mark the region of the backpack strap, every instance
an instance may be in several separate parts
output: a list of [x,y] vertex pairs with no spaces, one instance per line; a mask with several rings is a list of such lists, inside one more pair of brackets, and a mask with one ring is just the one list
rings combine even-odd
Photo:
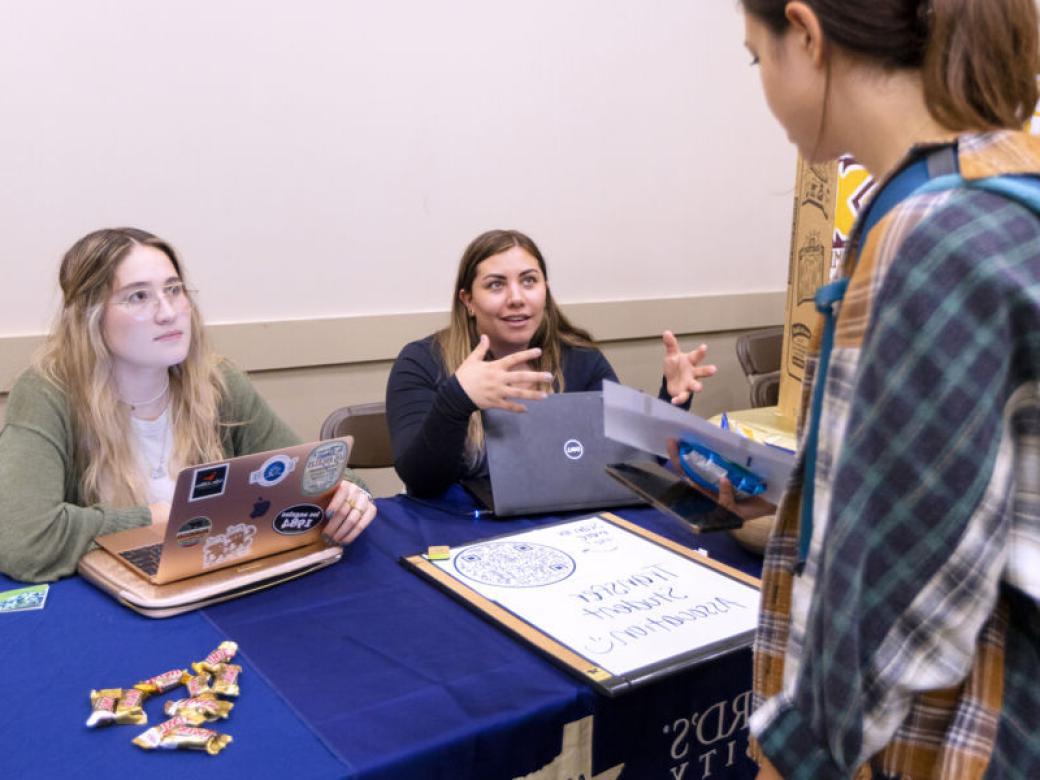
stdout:
[[1002,175],[973,180],[966,180],[959,174],[948,174],[931,179],[915,190],[913,194],[934,192],[963,187],[984,190],[1016,202],[1040,216],[1040,178],[1036,175]]
[[[813,526],[814,481],[815,477],[820,417],[830,355],[833,347],[837,316],[837,308],[844,296],[849,280],[844,278],[819,288],[815,297],[816,308],[825,317],[816,377],[811,400],[809,426],[804,440],[805,462],[796,572],[800,574],[808,556]],[[908,171],[889,187],[893,192],[880,194],[886,199],[868,218],[862,236],[897,204],[908,196],[966,187],[988,191],[1019,203],[1040,217],[1040,177],[1033,175],[1003,175],[968,181],[956,172],[940,172],[945,163],[940,159],[939,170],[923,161]],[[926,178],[935,173],[940,173],[933,178]]]

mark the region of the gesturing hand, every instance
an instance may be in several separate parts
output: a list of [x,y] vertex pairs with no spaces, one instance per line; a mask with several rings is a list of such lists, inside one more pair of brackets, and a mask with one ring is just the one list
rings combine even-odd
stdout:
[[539,400],[545,398],[547,393],[533,388],[540,383],[551,383],[552,373],[519,369],[524,364],[535,359],[541,354],[541,350],[537,348],[520,351],[497,360],[485,361],[489,348],[489,341],[487,335],[482,335],[477,346],[454,373],[469,398],[481,409],[500,408],[515,412],[524,412],[525,408],[511,399]]
[[662,336],[665,348],[663,367],[667,391],[671,397],[671,402],[676,405],[682,405],[690,398],[691,394],[702,391],[702,384],[697,380],[715,375],[717,369],[715,365],[699,365],[706,355],[707,346],[703,344],[688,352],[682,352],[675,335],[667,329]]

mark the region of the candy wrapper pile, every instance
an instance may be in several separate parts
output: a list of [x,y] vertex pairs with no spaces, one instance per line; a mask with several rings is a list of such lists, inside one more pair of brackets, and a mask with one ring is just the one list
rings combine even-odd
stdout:
[[133,739],[133,743],[145,749],[193,749],[216,755],[232,741],[232,737],[203,726],[209,723],[227,719],[234,704],[218,697],[237,697],[239,693],[238,679],[243,667],[232,663],[238,648],[236,642],[224,641],[202,661],[191,663],[191,669],[174,669],[138,683],[132,687],[92,690],[90,694],[91,713],[86,722],[88,728],[117,724],[145,725],[148,717],[143,706],[145,700],[183,686],[186,693],[184,697],[166,701],[162,710],[170,719],[148,729]]

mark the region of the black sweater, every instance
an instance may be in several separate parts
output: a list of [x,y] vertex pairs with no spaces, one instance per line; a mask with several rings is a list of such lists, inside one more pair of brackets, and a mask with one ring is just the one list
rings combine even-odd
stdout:
[[[486,473],[485,462],[469,469],[464,457],[465,443],[470,415],[478,410],[455,376],[447,373],[435,337],[431,336],[404,346],[395,362],[389,377],[386,395],[387,416],[395,459],[395,468],[411,495],[438,495],[457,480]],[[596,349],[571,347],[564,344],[561,357],[565,390],[571,392],[600,390],[604,380],[618,381],[616,374],[602,353]],[[662,397],[668,397],[662,382]]]

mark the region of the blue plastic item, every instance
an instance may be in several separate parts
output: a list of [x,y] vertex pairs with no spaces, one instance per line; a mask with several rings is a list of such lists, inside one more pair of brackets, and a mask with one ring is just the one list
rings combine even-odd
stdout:
[[765,481],[747,469],[727,459],[696,441],[684,438],[679,441],[679,462],[686,476],[698,485],[716,495],[719,491],[719,483],[724,476],[730,481],[738,497],[746,497],[758,495],[765,491],[767,485]]

